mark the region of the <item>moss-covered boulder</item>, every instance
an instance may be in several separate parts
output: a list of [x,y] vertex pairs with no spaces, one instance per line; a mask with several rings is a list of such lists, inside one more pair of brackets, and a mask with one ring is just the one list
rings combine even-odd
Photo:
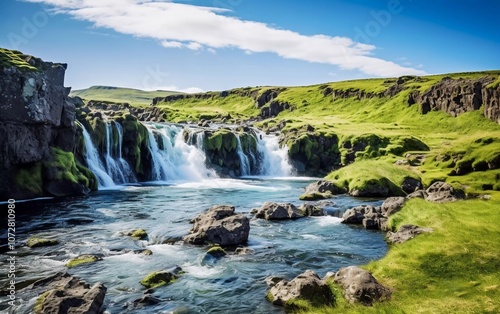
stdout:
[[237,152],[238,142],[238,136],[233,130],[225,129],[220,129],[216,131],[205,131],[205,134],[203,146],[205,150],[208,161],[212,164],[213,167],[224,174],[234,175],[237,176],[241,175],[240,163],[240,159]]
[[150,274],[145,277],[144,279],[140,281],[140,284],[149,289],[157,288],[175,282],[178,278],[178,276],[172,272],[168,271],[158,271]]
[[282,143],[286,144],[288,148],[288,154],[293,165],[299,172],[312,175],[323,175],[336,168],[340,165],[340,156],[338,144],[338,136],[334,133],[316,132],[313,130],[308,132],[307,128],[299,130],[287,132],[283,138]]
[[27,241],[26,245],[31,248],[42,247],[47,246],[51,246],[59,244],[59,241],[56,239],[51,239],[39,237],[31,236]]
[[207,250],[206,254],[216,258],[220,258],[226,256],[227,254],[225,250],[220,246],[218,245],[216,245]]
[[135,239],[136,240],[143,240],[147,238],[148,236],[147,232],[143,229],[136,229],[127,233],[127,236],[129,236]]
[[333,182],[326,180],[321,180],[310,184],[307,186],[305,192],[298,198],[301,200],[310,201],[330,198],[338,194],[343,194],[348,191],[343,187],[338,186]]
[[146,181],[151,180],[152,159],[149,147],[149,137],[150,135],[147,128],[143,124],[139,122],[135,116],[127,113],[117,120],[121,125],[123,129],[123,137],[122,152],[123,158],[127,161],[134,171],[139,181]]
[[70,268],[83,264],[93,263],[102,260],[102,257],[96,255],[88,254],[84,254],[86,255],[81,255],[75,258],[70,259],[66,264],[66,267]]

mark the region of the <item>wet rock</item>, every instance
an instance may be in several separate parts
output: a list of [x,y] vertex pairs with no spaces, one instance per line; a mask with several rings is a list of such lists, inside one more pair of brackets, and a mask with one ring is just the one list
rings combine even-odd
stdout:
[[304,217],[305,216],[325,216],[325,212],[322,208],[315,206],[311,204],[307,204],[303,203],[305,204],[301,204],[298,209]]
[[66,267],[71,268],[82,264],[86,264],[95,262],[103,260],[102,259],[102,257],[97,255],[87,254],[85,254],[69,260],[66,264]]
[[318,306],[333,305],[335,301],[335,297],[329,287],[314,271],[308,270],[289,281],[276,279],[276,277],[268,280],[272,286],[269,291],[266,298],[275,305],[284,306],[289,302],[300,299],[309,301],[313,305]]
[[223,205],[219,205],[213,207],[196,217],[193,221],[194,225],[189,234],[182,239],[186,242],[193,244],[201,244],[209,242],[218,244],[222,246],[235,245],[246,243],[248,239],[250,228],[249,219],[242,214],[235,214],[235,210],[234,206]]
[[349,302],[353,303],[358,302],[364,304],[362,305],[371,306],[375,302],[390,299],[392,290],[382,285],[367,271],[361,268],[354,266],[348,266],[350,267],[341,268],[335,275],[334,282],[342,286],[344,290],[344,296]]
[[144,296],[133,301],[134,308],[139,308],[145,306],[149,306],[158,304],[161,302],[163,302],[163,300],[150,294],[149,294],[144,295]]
[[136,229],[127,233],[127,236],[129,236],[135,239],[136,240],[143,240],[147,238],[148,236],[147,232],[143,229]]
[[342,223],[349,224],[362,224],[366,229],[385,230],[386,228],[387,219],[382,213],[380,207],[375,207],[371,205],[361,205],[350,209],[345,212],[342,217]]
[[265,278],[265,282],[269,288],[273,287],[278,283],[286,279],[283,279],[285,278],[274,276],[270,276]]
[[400,229],[396,232],[388,232],[387,234],[387,238],[388,242],[393,243],[403,243],[409,240],[422,233],[433,232],[432,228],[423,228],[413,225],[404,225],[400,227]]
[[26,245],[31,248],[43,247],[44,246],[51,246],[59,244],[59,241],[56,239],[51,239],[35,237],[30,237],[27,242]]
[[381,212],[385,217],[389,217],[391,215],[396,213],[402,209],[406,200],[404,197],[388,197],[384,202],[381,207]]
[[303,216],[297,207],[291,203],[287,203],[281,204],[270,202],[265,202],[261,208],[255,210],[255,217],[268,220],[278,220],[291,219],[295,219],[303,217]]
[[148,289],[152,289],[160,287],[174,282],[178,279],[178,275],[183,271],[180,267],[176,267],[176,268],[170,271],[158,271],[151,273],[144,278],[139,283]]
[[455,201],[461,199],[465,199],[465,194],[461,191],[456,190],[449,184],[445,182],[439,181],[431,185],[426,191],[427,195],[426,200],[430,201],[439,202],[448,202]]
[[212,247],[206,252],[206,254],[216,258],[220,258],[226,256],[227,254],[226,252],[221,246],[217,245]]
[[342,194],[348,192],[343,188],[339,187],[331,181],[321,180],[316,182],[312,183],[306,187],[306,191],[298,199],[305,200],[317,200],[329,198],[333,197],[333,195]]
[[101,313],[101,310],[107,289],[102,283],[97,283],[91,286],[77,277],[71,276],[66,273],[63,273],[34,283],[31,287],[44,287],[48,290],[37,298],[33,312],[38,314],[65,313],[79,314],[90,313]]

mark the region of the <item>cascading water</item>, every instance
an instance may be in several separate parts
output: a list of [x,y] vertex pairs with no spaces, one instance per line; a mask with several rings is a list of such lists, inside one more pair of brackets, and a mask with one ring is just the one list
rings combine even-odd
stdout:
[[127,161],[122,157],[123,133],[123,130],[121,125],[115,121],[114,124],[115,124],[118,135],[118,154],[117,159],[119,167],[126,181],[124,182],[133,183],[137,182],[137,179],[135,175]]
[[[176,180],[190,180],[197,181],[205,179],[217,177],[215,171],[207,168],[205,164],[206,157],[204,152],[195,145],[191,145],[185,142],[183,135],[182,128],[174,125],[163,125],[155,124],[153,125],[147,125],[149,136],[149,148],[152,156],[153,170],[153,180],[157,181]],[[197,142],[203,142],[197,139]]]
[[107,188],[116,186],[113,180],[107,172],[102,163],[98,152],[92,141],[90,135],[82,124],[80,124],[82,131],[84,139],[85,147],[85,158],[87,162],[89,169],[97,176],[99,188]]
[[251,174],[251,168],[250,164],[249,159],[245,154],[243,150],[241,140],[239,136],[238,135],[236,136],[237,140],[237,153],[239,157],[240,161],[240,168],[241,176],[247,176]]
[[261,158],[261,162],[259,166],[259,174],[266,176],[290,176],[292,173],[292,167],[289,162],[288,157],[288,150],[286,146],[279,148],[279,140],[277,136],[272,135],[268,135],[263,132],[255,130],[255,133],[257,141],[257,148]]

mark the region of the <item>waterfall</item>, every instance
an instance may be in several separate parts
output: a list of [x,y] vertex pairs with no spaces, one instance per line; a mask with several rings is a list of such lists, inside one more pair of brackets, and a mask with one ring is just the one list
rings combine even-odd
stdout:
[[125,179],[125,182],[132,183],[136,183],[137,179],[128,162],[122,157],[123,135],[123,129],[121,125],[115,121],[114,122],[118,135],[118,154],[117,158],[119,167],[120,168]]
[[171,125],[147,124],[149,135],[149,149],[152,155],[153,171],[153,180],[157,181],[174,180],[190,180],[197,181],[205,179],[217,177],[215,171],[207,168],[205,164],[206,158],[204,151],[200,148],[203,142],[203,133],[196,135],[197,139],[196,144],[189,144],[185,142],[181,127]]
[[251,174],[251,168],[250,163],[248,158],[243,151],[241,141],[239,135],[236,135],[237,141],[237,153],[239,157],[240,161],[240,170],[241,176],[247,176]]
[[255,134],[257,142],[257,148],[261,158],[260,159],[259,174],[267,176],[290,176],[292,173],[292,167],[289,162],[288,157],[288,149],[285,144],[281,149],[279,146],[279,140],[277,136],[273,135],[268,135],[261,131],[255,130]]
[[99,188],[104,188],[116,186],[115,185],[112,178],[108,174],[102,163],[98,152],[91,139],[90,135],[82,124],[80,124],[83,133],[85,146],[85,158],[87,162],[89,169],[97,176]]

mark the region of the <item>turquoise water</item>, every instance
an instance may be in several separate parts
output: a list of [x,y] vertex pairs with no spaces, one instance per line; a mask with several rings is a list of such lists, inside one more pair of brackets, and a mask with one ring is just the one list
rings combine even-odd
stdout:
[[[381,257],[386,253],[387,247],[382,233],[340,223],[340,219],[332,215],[358,204],[380,204],[379,200],[364,200],[343,196],[332,199],[325,208],[331,216],[306,218],[293,221],[271,222],[252,218],[248,247],[250,251],[244,255],[230,255],[218,260],[203,260],[207,248],[183,244],[180,240],[174,244],[160,244],[169,239],[177,239],[188,233],[191,226],[189,220],[213,205],[230,204],[236,206],[236,210],[251,217],[250,211],[267,201],[301,203],[298,198],[312,178],[274,178],[256,177],[244,179],[213,179],[196,182],[177,182],[123,187],[119,190],[100,191],[89,197],[36,201],[17,204],[17,239],[24,242],[31,234],[58,238],[61,243],[56,246],[32,249],[25,247],[19,249],[18,281],[28,281],[66,270],[65,264],[69,259],[82,254],[101,254],[104,260],[91,264],[77,266],[66,271],[91,283],[102,281],[108,289],[105,300],[106,313],[283,313],[283,309],[272,305],[264,299],[268,288],[263,280],[272,274],[290,279],[309,268],[321,275],[348,265],[360,265]],[[154,290],[152,294],[162,300],[157,305],[137,307],[132,303],[147,291],[138,282],[153,271],[170,269],[177,266],[186,271],[177,282]],[[20,304],[15,313],[28,313],[34,304],[38,291],[19,291],[17,297]],[[149,240],[136,241],[122,234],[137,228],[144,228],[149,234]],[[136,254],[132,251],[146,249],[153,251],[151,256]],[[6,308],[6,298],[2,298],[0,310]],[[1,285],[6,282],[3,275]]]

